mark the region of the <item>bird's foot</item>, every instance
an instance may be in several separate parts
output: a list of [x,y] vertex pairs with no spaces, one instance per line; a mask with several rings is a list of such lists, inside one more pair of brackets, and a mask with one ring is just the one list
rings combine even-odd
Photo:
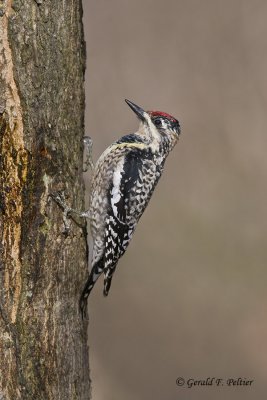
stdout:
[[84,157],[83,172],[87,172],[89,168],[90,168],[92,172],[94,169],[94,165],[93,161],[92,156],[93,140],[89,136],[85,136],[83,137],[84,149]]
[[64,235],[65,234],[67,235],[70,229],[70,221],[71,219],[79,225],[77,221],[75,221],[72,214],[79,216],[77,217],[85,218],[89,218],[89,210],[83,211],[78,211],[72,208],[67,204],[65,195],[64,191],[60,191],[62,192],[57,192],[53,193],[50,195],[53,200],[58,204],[63,211]]

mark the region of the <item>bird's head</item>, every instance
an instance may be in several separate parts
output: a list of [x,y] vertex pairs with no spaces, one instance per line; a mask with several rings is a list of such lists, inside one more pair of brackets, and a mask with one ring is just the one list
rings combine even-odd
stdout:
[[129,106],[135,113],[139,119],[141,125],[139,131],[146,131],[148,130],[151,135],[161,139],[165,137],[165,138],[174,140],[178,139],[181,132],[180,124],[178,120],[172,116],[164,112],[156,111],[145,111],[140,107],[130,101],[126,99],[125,101]]

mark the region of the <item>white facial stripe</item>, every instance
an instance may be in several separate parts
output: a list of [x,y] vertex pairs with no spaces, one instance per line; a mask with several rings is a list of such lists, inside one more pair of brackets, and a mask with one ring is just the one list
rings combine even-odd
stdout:
[[158,151],[160,140],[161,142],[161,138],[160,135],[155,126],[151,120],[150,116],[146,113],[145,112],[144,116],[146,120],[146,123],[141,122],[140,126],[139,131],[142,135],[142,132],[145,136],[150,137],[151,142],[150,146],[152,151],[154,152]]
[[161,120],[162,124],[161,126],[163,129],[167,129],[168,127],[167,123],[163,120]]

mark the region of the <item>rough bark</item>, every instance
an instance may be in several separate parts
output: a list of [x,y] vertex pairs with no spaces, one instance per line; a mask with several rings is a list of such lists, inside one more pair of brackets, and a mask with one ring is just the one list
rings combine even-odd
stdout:
[[84,80],[85,48],[83,36],[81,0],[66,1],[62,0],[5,0],[0,2],[0,233],[1,239],[0,246],[0,400],[34,399],[55,400],[90,399],[90,390],[88,356],[86,338],[86,323],[82,322],[78,307],[78,301],[87,272],[87,256],[86,229],[72,223],[69,236],[63,235],[62,212],[48,194],[63,189],[68,196],[68,203],[79,210],[83,208],[84,189],[82,177],[82,139],[84,127]]

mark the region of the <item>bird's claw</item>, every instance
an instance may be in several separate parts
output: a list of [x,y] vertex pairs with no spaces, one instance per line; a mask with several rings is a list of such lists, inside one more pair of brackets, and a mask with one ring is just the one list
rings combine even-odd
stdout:
[[94,169],[94,166],[92,158],[92,153],[93,141],[90,136],[85,136],[83,137],[84,149],[84,159],[83,172],[87,172],[89,168],[92,170]]
[[62,208],[63,212],[63,217],[64,229],[63,233],[67,235],[68,235],[70,228],[70,212],[73,210],[67,205],[66,200],[65,194],[62,190],[62,192],[57,192],[53,193],[50,195],[55,202]]

